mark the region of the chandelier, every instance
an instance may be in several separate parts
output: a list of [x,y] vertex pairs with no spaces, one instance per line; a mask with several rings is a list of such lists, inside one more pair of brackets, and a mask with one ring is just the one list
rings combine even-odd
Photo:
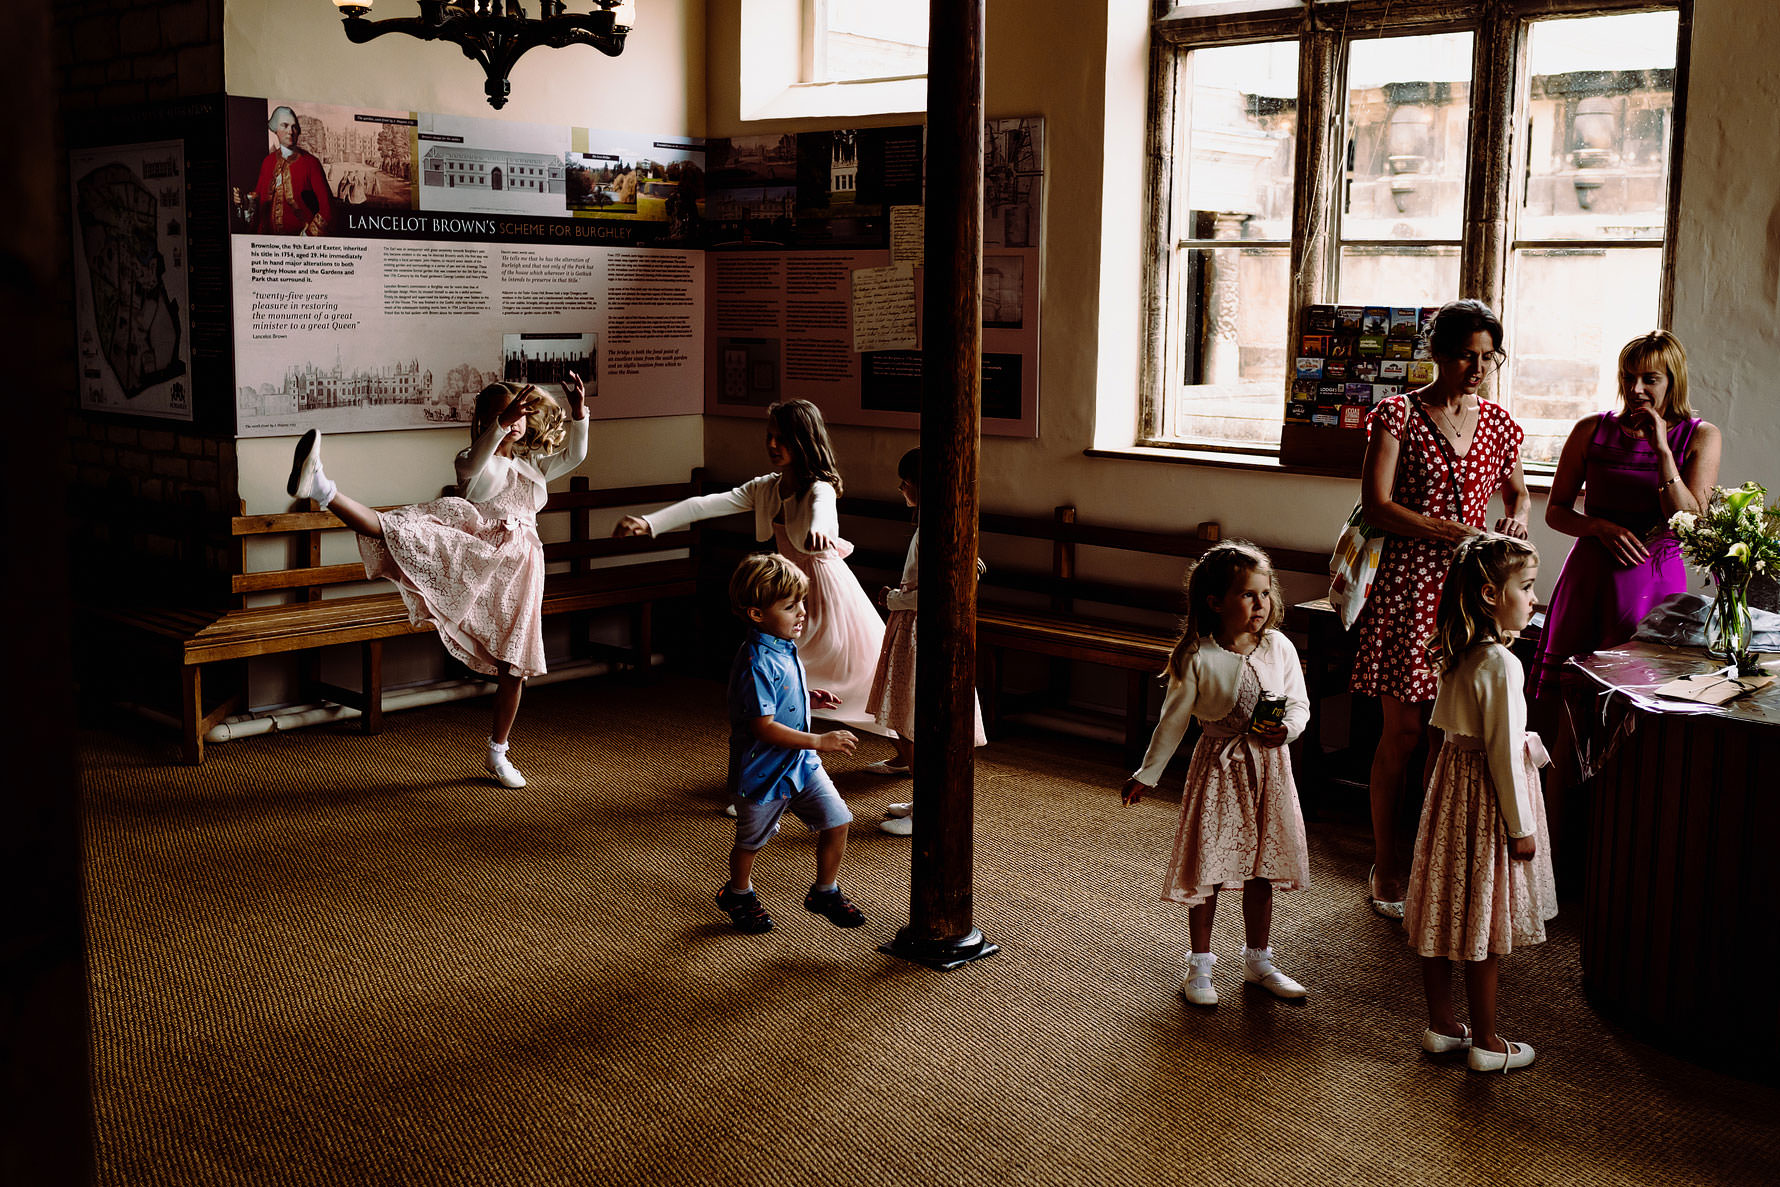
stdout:
[[540,15],[532,19],[518,0],[418,0],[419,17],[368,20],[374,0],[335,0],[348,40],[361,44],[390,33],[404,33],[426,41],[443,40],[458,45],[466,57],[479,61],[486,75],[485,93],[492,108],[503,108],[511,91],[508,75],[515,61],[534,46],[590,45],[610,57],[621,54],[635,18],[632,0],[594,0],[591,12],[567,13],[565,0],[538,0]]

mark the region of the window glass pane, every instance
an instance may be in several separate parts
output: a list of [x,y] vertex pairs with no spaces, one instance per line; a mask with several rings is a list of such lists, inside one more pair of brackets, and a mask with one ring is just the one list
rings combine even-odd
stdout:
[[1163,419],[1163,432],[1172,436],[1219,444],[1278,447],[1286,388],[1290,260],[1289,247],[1186,248],[1177,254],[1183,346],[1178,386],[1171,385],[1170,404]]
[[826,27],[818,30],[821,41],[822,78],[810,81],[832,81],[926,75],[929,34],[929,6],[924,3],[885,3],[880,0],[825,0]]
[[1185,216],[1177,236],[1184,239],[1289,239],[1291,234],[1298,53],[1296,41],[1195,50],[1186,57],[1188,84],[1184,89],[1186,141],[1177,151],[1186,168]]
[[1501,398],[1528,434],[1522,455],[1527,462],[1555,462],[1570,429],[1584,415],[1614,407],[1617,399],[1617,356],[1626,342],[1659,326],[1658,304],[1662,251],[1652,248],[1540,248],[1515,251],[1506,348],[1510,356],[1509,387]]
[[1343,184],[1341,233],[1344,239],[1458,239],[1461,233],[1468,140],[1473,37],[1469,32],[1355,41],[1350,47],[1348,67],[1348,160]]
[[1445,246],[1418,247],[1406,245],[1401,247],[1344,246],[1341,250],[1337,301],[1343,305],[1376,306],[1442,305],[1458,296],[1460,248]]
[[1534,22],[1528,45],[1527,167],[1518,232],[1520,239],[1621,237],[1660,239],[1664,230],[1673,109],[1678,16],[1674,11]]

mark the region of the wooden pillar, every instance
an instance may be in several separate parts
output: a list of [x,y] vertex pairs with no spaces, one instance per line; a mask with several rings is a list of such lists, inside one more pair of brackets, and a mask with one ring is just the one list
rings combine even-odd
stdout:
[[1485,8],[1474,42],[1473,84],[1471,89],[1473,141],[1466,187],[1464,240],[1469,247],[1462,262],[1461,296],[1482,300],[1500,315],[1504,307],[1509,253],[1509,213],[1517,171],[1510,167],[1514,149],[1514,96],[1509,83],[1522,52],[1519,17],[1503,5],[1493,4]]
[[917,703],[922,709],[916,725],[910,922],[883,951],[934,968],[951,968],[997,951],[974,925],[972,900],[978,444],[980,425],[983,164],[984,0],[931,0],[924,294],[924,393],[921,428],[923,508],[919,548],[922,591],[918,611]]

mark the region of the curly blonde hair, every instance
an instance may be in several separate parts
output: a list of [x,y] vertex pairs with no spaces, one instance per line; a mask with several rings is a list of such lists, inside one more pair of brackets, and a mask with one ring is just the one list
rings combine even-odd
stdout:
[[567,418],[561,404],[534,385],[510,381],[499,381],[485,387],[478,395],[471,426],[472,438],[479,438],[514,399],[523,399],[534,393],[542,397],[541,402],[528,414],[525,432],[511,447],[513,455],[524,458],[542,457],[559,452],[567,438]]

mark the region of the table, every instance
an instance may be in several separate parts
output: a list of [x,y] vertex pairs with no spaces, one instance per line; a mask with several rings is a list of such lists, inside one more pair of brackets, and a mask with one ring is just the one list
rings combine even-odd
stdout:
[[1713,670],[1715,662],[1699,651],[1635,642],[1571,660],[1595,696],[1576,719],[1578,738],[1595,773],[1589,811],[1582,945],[1584,992],[1601,1012],[1637,1035],[1686,1059],[1772,1080],[1780,1057],[1780,796],[1780,682],[1715,709],[1653,696],[1653,688],[1683,674]]

